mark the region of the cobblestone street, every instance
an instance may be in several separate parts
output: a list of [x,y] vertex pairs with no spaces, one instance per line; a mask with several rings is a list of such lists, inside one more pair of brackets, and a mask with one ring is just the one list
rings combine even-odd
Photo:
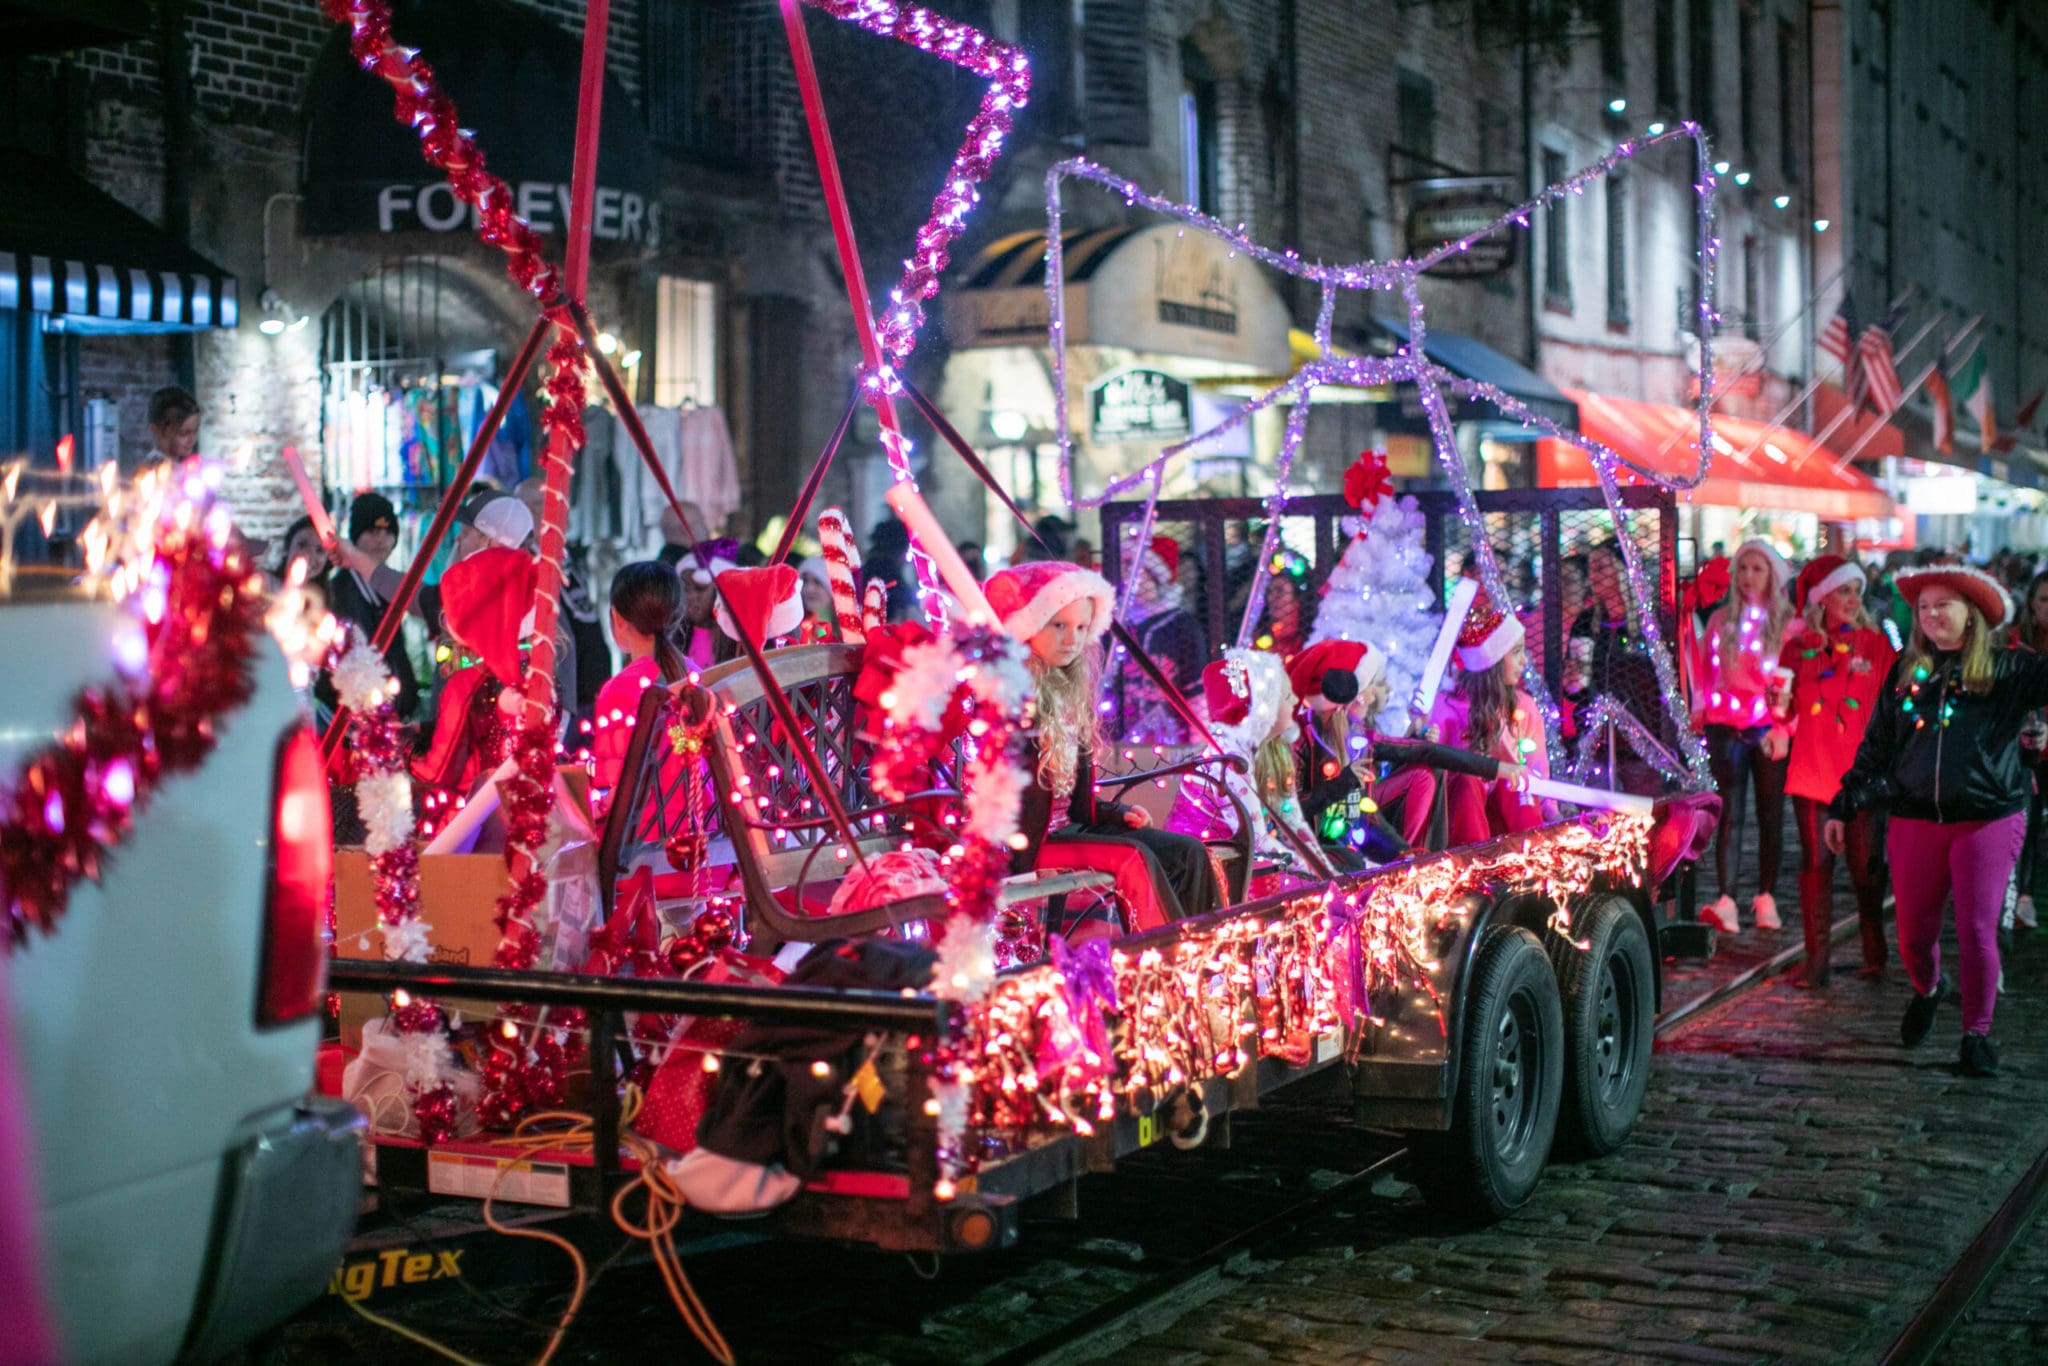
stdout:
[[[1909,1054],[1896,1041],[1905,990],[1898,973],[1881,985],[1839,975],[1854,949],[1838,944],[1838,985],[1821,995],[1773,981],[1661,1041],[1643,1120],[1627,1149],[1603,1161],[1554,1167],[1528,1208],[1493,1229],[1445,1236],[1415,1225],[1369,1250],[1326,1229],[1281,1256],[1241,1270],[1225,1293],[1131,1346],[1149,1361],[1614,1360],[1872,1360],[1882,1351],[2048,1140],[2048,1110],[2040,1103],[2048,955],[2027,944],[2011,960],[1997,1028],[2006,1073],[1993,1081],[1967,1082],[1953,1071],[1959,1016],[1944,1006],[1933,1037]],[[2041,1334],[2031,1290],[2048,1274],[2048,1239],[2036,1233],[1950,1360],[2021,1359]]]

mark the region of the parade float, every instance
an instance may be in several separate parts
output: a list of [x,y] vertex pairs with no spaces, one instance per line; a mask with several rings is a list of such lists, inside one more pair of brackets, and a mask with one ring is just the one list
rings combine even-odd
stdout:
[[[393,1211],[453,1197],[540,1210],[580,1211],[651,1245],[687,1318],[714,1342],[672,1250],[682,1212],[770,1214],[776,1230],[916,1250],[995,1249],[1017,1237],[1019,1207],[1160,1139],[1192,1147],[1279,1086],[1334,1073],[1368,1123],[1414,1134],[1415,1173],[1433,1200],[1494,1218],[1526,1201],[1557,1143],[1595,1154],[1625,1142],[1642,1100],[1671,887],[1711,831],[1714,801],[1673,663],[1669,496],[1699,481],[1711,446],[1714,174],[1696,125],[1633,141],[1467,237],[1419,258],[1331,265],[1275,248],[1078,158],[1047,176],[1049,341],[1066,449],[1061,197],[1085,186],[1206,235],[1319,294],[1314,358],[1227,423],[1277,405],[1287,411],[1271,496],[1237,515],[1263,537],[1237,644],[1250,646],[1286,517],[1435,518],[1434,545],[1461,534],[1470,572],[1493,602],[1512,602],[1485,519],[1601,510],[1613,526],[1655,699],[1592,698],[1576,715],[1577,763],[1561,745],[1554,611],[1548,663],[1525,676],[1559,780],[1535,787],[1561,814],[1532,830],[1339,874],[1311,848],[1278,869],[1244,838],[1217,841],[1232,904],[1148,933],[1072,946],[1050,930],[1049,903],[1105,893],[1101,875],[1008,871],[1035,699],[1021,655],[918,497],[902,416],[911,410],[1014,512],[1007,493],[902,371],[979,191],[1031,86],[1022,51],[914,5],[866,0],[784,0],[783,13],[864,357],[852,401],[875,408],[930,633],[909,641],[869,618],[842,550],[839,642],[771,648],[772,631],[739,630],[744,657],[642,697],[621,782],[601,822],[565,838],[552,680],[566,503],[592,371],[677,517],[689,525],[583,303],[608,5],[590,0],[566,262],[551,264],[421,54],[394,40],[382,0],[322,0],[353,52],[536,305],[533,325],[373,640],[301,632],[342,702],[322,748],[356,804],[365,838],[340,891],[331,968],[356,1097],[374,1128],[373,1183]],[[1691,481],[1658,474],[1429,359],[1421,274],[1642,155],[1695,157],[1701,250],[1700,464]],[[531,626],[493,791],[506,834],[503,862],[427,849],[382,658],[514,394],[544,354],[547,440]],[[960,67],[988,84],[931,211],[881,308],[868,300],[803,28],[805,7]],[[1318,507],[1290,483],[1318,387],[1413,384],[1449,488],[1421,512],[1384,492]],[[1472,488],[1452,433],[1447,396],[1483,401],[1589,455],[1601,491],[1507,506]],[[94,870],[62,823],[18,790],[5,836],[10,923],[17,938],[53,921],[71,881]],[[1111,546],[1148,543],[1159,518],[1206,515],[1160,502],[1165,470],[1215,430],[1193,434],[1085,500],[1061,466],[1068,506],[1101,507]],[[1104,780],[1140,806],[1233,765],[1200,714],[1187,712],[1188,745]],[[1388,357],[1345,356],[1330,341],[1339,296],[1384,292],[1405,310],[1408,342]],[[1450,591],[1439,552],[1425,585],[1440,642],[1455,638],[1472,595]],[[595,905],[573,936],[560,867],[580,841]],[[778,565],[807,521],[844,423],[788,515]],[[1656,796],[1614,791],[1619,745],[1660,775]],[[1157,671],[1119,626],[1118,666]],[[577,1251],[536,1214],[513,1231]],[[1439,651],[1418,670],[1420,692],[1442,681]]]

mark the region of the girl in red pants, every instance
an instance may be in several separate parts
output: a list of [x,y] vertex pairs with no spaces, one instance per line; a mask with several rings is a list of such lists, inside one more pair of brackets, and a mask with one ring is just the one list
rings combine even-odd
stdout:
[[[1474,603],[1459,634],[1456,654],[1460,671],[1454,687],[1438,697],[1429,719],[1433,738],[1446,745],[1522,766],[1534,777],[1549,778],[1544,726],[1534,700],[1520,683],[1526,664],[1525,629],[1516,617],[1501,612],[1483,594]],[[1554,805],[1534,798],[1510,780],[1480,786],[1489,835],[1527,830],[1557,816]],[[1447,777],[1454,793],[1464,785],[1479,781],[1461,773]]]
[[2048,703],[2048,656],[1992,648],[1992,634],[2010,615],[2006,594],[1992,577],[1964,566],[1936,566],[1897,574],[1898,589],[1914,609],[1914,636],[1883,687],[1857,756],[1830,808],[1823,836],[1832,852],[1844,851],[1848,823],[1860,812],[1884,806],[1891,811],[1887,844],[1896,907],[1900,955],[1916,993],[1903,1016],[1901,1039],[1909,1048],[1924,1039],[1950,986],[1939,970],[1939,936],[1944,903],[1953,891],[1960,949],[1964,1026],[1959,1059],[1965,1076],[1994,1076],[1998,1062],[1990,1038],[1999,974],[1998,921],[2024,833],[2027,788],[2018,735],[2027,712]]
[[[1791,798],[1802,847],[1799,895],[1807,958],[1798,986],[1822,987],[1828,984],[1834,853],[1828,848],[1822,830],[1827,805],[1836,795],[1861,742],[1897,653],[1863,609],[1863,570],[1843,557],[1828,555],[1813,559],[1799,574],[1794,595],[1806,625],[1789,636],[1779,662],[1792,681],[1775,696],[1778,728],[1791,736],[1786,789]],[[1846,860],[1860,921],[1864,977],[1882,976],[1887,954],[1883,922],[1883,892],[1875,867],[1874,815],[1862,811],[1845,824]]]

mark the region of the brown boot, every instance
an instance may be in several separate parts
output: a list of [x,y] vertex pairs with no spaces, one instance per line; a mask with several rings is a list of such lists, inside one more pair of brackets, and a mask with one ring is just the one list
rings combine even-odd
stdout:
[[1826,987],[1830,980],[1830,965],[1832,901],[1829,880],[1817,872],[1802,871],[1799,876],[1799,895],[1806,953],[1806,960],[1800,976],[1801,986]]

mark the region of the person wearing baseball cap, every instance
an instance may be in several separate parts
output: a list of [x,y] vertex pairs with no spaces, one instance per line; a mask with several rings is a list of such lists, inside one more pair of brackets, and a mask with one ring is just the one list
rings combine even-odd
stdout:
[[[1775,725],[1791,737],[1786,787],[1803,849],[1798,888],[1807,959],[1796,985],[1819,989],[1829,984],[1835,857],[1823,837],[1826,812],[1859,748],[1897,653],[1864,608],[1862,568],[1839,555],[1821,555],[1807,564],[1795,580],[1794,603],[1803,615],[1783,645],[1778,676],[1786,681],[1772,692]],[[1845,824],[1846,860],[1861,926],[1862,976],[1876,979],[1884,974],[1887,951],[1873,816],[1863,811]]]
[[457,513],[458,534],[454,557],[459,560],[489,546],[518,550],[525,548],[535,529],[534,518],[525,503],[513,494],[493,489],[475,491],[464,499]]
[[1937,565],[1898,573],[1896,586],[1913,608],[1914,634],[1881,690],[1857,754],[1829,808],[1823,836],[1831,852],[1844,852],[1848,823],[1861,811],[1888,810],[1887,852],[1895,899],[1899,952],[1914,991],[1901,1023],[1901,1040],[1909,1048],[1925,1039],[1951,983],[1940,971],[1939,940],[1945,906],[1953,893],[1960,957],[1963,1033],[1958,1054],[1965,1076],[1995,1076],[1998,1058],[1990,1038],[2000,973],[1997,930],[2025,828],[2030,779],[2020,757],[2019,734],[2028,712],[2048,704],[2048,655],[1994,648],[1994,635],[2011,617],[2010,601],[1996,579],[1965,565]]

